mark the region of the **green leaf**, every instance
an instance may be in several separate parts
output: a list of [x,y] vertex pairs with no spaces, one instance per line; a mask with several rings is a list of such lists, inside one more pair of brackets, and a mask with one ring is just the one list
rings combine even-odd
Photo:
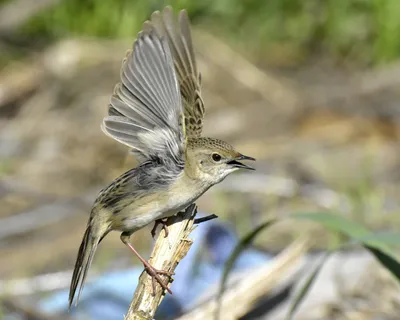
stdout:
[[370,251],[381,264],[394,276],[399,283],[400,283],[400,263],[395,259],[391,256],[382,251],[378,248],[372,246],[366,245],[364,245],[365,248]]
[[301,287],[294,300],[290,307],[289,311],[286,317],[286,320],[292,320],[295,313],[302,302],[307,295],[324,264],[331,252],[328,252],[322,257],[320,261],[316,266],[312,273],[309,276],[302,287]]
[[346,219],[342,216],[334,214],[328,213],[298,213],[290,216],[295,219],[310,220],[319,223],[329,230],[343,233],[351,238],[356,239],[363,237],[372,233],[366,228],[361,225]]
[[263,223],[253,230],[244,236],[238,243],[232,252],[225,265],[222,277],[220,284],[220,289],[217,298],[217,306],[215,315],[215,319],[219,319],[221,303],[221,299],[224,293],[226,284],[229,274],[233,267],[236,261],[239,256],[252,242],[257,235],[262,231],[274,224],[278,220],[272,219]]
[[400,247],[400,233],[396,232],[386,232],[382,233],[373,233],[360,238],[359,241],[363,243],[372,244],[370,245],[376,244],[378,247],[380,244],[384,244],[388,246],[395,247]]
[[[292,218],[297,219],[308,220],[313,221],[319,223],[327,229],[332,231],[341,233],[347,236],[351,239],[363,244],[369,245],[373,247],[378,248],[386,253],[390,255],[394,255],[387,241],[384,241],[384,237],[380,237],[373,233],[369,230],[363,226],[357,223],[347,219],[340,215],[333,214],[329,213],[300,213],[291,215]],[[392,241],[393,243],[394,239],[393,237]]]
[[400,233],[392,233],[374,234],[366,228],[354,222],[348,220],[341,216],[327,213],[301,213],[290,216],[297,219],[306,219],[317,222],[321,224],[328,229],[345,234],[352,240],[361,243],[366,249],[370,251],[381,264],[388,269],[391,274],[400,282],[400,264],[395,257],[396,256],[391,247],[400,245]]

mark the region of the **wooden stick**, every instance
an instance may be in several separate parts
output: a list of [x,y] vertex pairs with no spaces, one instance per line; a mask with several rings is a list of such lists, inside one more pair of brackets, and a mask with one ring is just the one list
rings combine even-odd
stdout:
[[[187,208],[185,212],[172,217],[167,220],[169,235],[165,238],[165,230],[161,231],[157,239],[149,261],[151,265],[158,269],[173,272],[178,264],[186,255],[192,244],[192,240],[188,238],[190,234],[194,229],[194,220],[197,210],[195,203]],[[143,272],[140,277],[138,285],[135,292],[128,311],[125,320],[148,320],[153,319],[155,313],[165,294],[159,284],[156,285],[156,291],[154,295],[151,279],[146,272]],[[169,281],[167,277],[161,276],[165,282]]]

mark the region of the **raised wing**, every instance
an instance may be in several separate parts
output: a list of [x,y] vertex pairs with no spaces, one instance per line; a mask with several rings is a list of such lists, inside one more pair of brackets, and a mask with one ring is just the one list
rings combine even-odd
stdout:
[[201,97],[201,77],[197,70],[196,61],[191,37],[190,22],[186,11],[182,10],[179,14],[178,19],[175,18],[173,11],[171,7],[166,7],[161,14],[158,10],[151,15],[151,21],[144,22],[144,30],[150,30],[155,29],[158,35],[167,39],[172,55],[177,76],[179,83],[183,106],[184,106],[185,124],[185,134],[187,138],[193,138],[200,137],[201,135],[205,110],[203,101]]
[[185,139],[180,125],[183,115],[183,110],[178,82],[175,74],[173,62],[167,39],[159,36],[152,30],[143,30],[139,35],[133,46],[133,51],[129,52],[123,62],[121,70],[121,82],[116,85],[109,106],[109,116],[104,119],[102,128],[105,133],[116,140],[132,148],[135,156],[141,161],[152,159],[176,164],[182,166],[184,158]]

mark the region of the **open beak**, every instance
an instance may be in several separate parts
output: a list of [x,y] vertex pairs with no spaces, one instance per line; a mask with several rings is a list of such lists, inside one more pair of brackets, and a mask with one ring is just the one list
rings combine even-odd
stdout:
[[240,155],[240,156],[234,159],[227,162],[228,164],[233,166],[233,167],[246,169],[251,170],[255,170],[255,169],[240,162],[237,160],[248,160],[255,161],[255,159],[251,157],[243,155]]

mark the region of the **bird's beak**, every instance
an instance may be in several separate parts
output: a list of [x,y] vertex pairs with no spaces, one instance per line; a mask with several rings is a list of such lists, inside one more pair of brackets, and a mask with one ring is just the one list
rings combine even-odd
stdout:
[[243,155],[240,155],[234,159],[227,162],[228,164],[233,166],[233,167],[246,169],[251,170],[255,170],[255,169],[238,161],[239,160],[248,160],[255,161],[255,159],[251,157]]

